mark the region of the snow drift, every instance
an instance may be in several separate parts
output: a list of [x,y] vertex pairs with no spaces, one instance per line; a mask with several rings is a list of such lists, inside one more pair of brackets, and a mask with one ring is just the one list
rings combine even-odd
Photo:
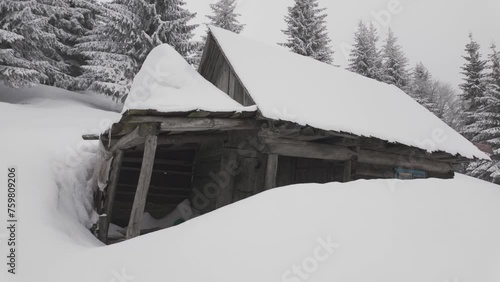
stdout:
[[81,252],[70,258],[62,258],[52,272],[51,281],[112,281],[118,274],[133,276],[135,281],[167,281],[186,282],[205,281],[209,282],[224,281],[252,282],[259,281],[382,281],[386,282],[459,281],[500,281],[500,224],[500,191],[497,186],[460,175],[455,180],[441,180],[389,181],[385,180],[359,181],[346,184],[335,183],[322,185],[308,184],[278,188],[218,210],[178,226],[115,245]]

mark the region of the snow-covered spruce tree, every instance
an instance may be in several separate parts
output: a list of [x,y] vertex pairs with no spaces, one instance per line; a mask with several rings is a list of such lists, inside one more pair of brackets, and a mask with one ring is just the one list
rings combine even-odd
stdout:
[[239,14],[234,12],[237,5],[236,0],[220,0],[214,4],[209,4],[212,11],[212,15],[205,16],[210,20],[210,24],[236,33],[240,33],[244,28],[244,24],[240,24],[238,20]]
[[150,50],[161,42],[155,42],[151,36],[155,32],[154,23],[157,19],[154,5],[142,0],[118,0],[112,3],[105,4],[103,14],[98,16],[97,23],[92,32],[82,38],[76,48],[86,57],[86,64],[82,66],[84,72],[79,78],[79,88],[83,90],[89,90],[109,96],[118,102],[127,95],[134,77],[140,68]]
[[[28,1],[22,0],[14,0],[12,1],[0,1],[0,28],[20,36],[15,42],[11,42],[11,54],[16,54],[16,58],[21,58],[30,62],[29,67],[26,63],[23,67],[31,69],[33,73],[38,72],[45,76],[43,80],[30,81],[67,88],[74,84],[74,77],[79,75],[79,65],[80,59],[73,48],[77,38],[92,26],[92,15],[96,5],[86,0],[49,0],[45,1],[39,0]],[[21,82],[17,85],[27,85]]]
[[479,98],[479,108],[475,113],[475,123],[469,126],[475,134],[472,138],[473,142],[481,143],[490,145],[493,150],[493,161],[480,161],[470,164],[467,168],[467,173],[472,176],[495,183],[500,184],[500,168],[498,160],[500,156],[500,56],[494,44],[491,47],[492,52],[488,57],[488,63],[487,67],[490,71],[487,75],[484,97]]
[[405,55],[403,51],[401,46],[397,44],[397,39],[391,29],[389,29],[387,38],[385,44],[382,48],[382,55],[383,61],[382,72],[383,70],[382,80],[388,84],[392,84],[403,90],[408,90],[409,76],[407,68],[408,64],[408,60]]
[[[237,5],[236,0],[220,0],[214,4],[209,4],[212,11],[212,15],[205,16],[211,21],[207,25],[212,25],[218,27],[237,33],[243,31],[245,25],[240,23],[238,18],[241,14],[235,13],[235,10]],[[196,68],[198,67],[202,57],[207,37],[206,35],[203,35],[200,42],[198,44],[195,54],[193,58],[193,64]]]
[[104,5],[105,9],[104,14],[98,18],[97,25],[91,33],[81,39],[77,47],[87,58],[87,64],[81,68],[85,70],[81,78],[80,88],[89,90],[107,95],[118,101],[123,101],[128,93],[135,75],[140,69],[146,57],[155,46],[164,43],[168,43],[187,59],[190,59],[197,44],[190,41],[193,35],[192,31],[197,25],[188,25],[187,22],[195,16],[183,8],[184,2],[176,0],[161,1],[133,0],[115,0],[115,2]]
[[439,108],[437,104],[438,97],[436,96],[435,89],[435,84],[432,79],[431,75],[427,68],[424,66],[422,62],[418,62],[414,68],[411,77],[411,81],[408,90],[409,95],[423,106],[433,113],[437,116],[441,118]]
[[470,140],[473,140],[476,135],[482,130],[479,120],[479,114],[482,110],[484,103],[484,97],[487,84],[485,70],[487,62],[481,59],[480,46],[473,38],[472,34],[469,35],[470,41],[465,47],[466,55],[462,57],[467,61],[462,68],[464,77],[464,83],[459,86],[462,91],[461,97],[464,109],[464,128],[462,133]]
[[318,0],[295,0],[294,6],[288,8],[288,15],[285,16],[285,21],[287,24],[287,28],[281,31],[287,36],[287,43],[280,44],[288,48],[295,53],[310,57],[323,62],[333,64],[333,52],[330,46],[331,41],[328,35],[326,24],[326,20],[327,14],[323,13],[326,8],[319,8]]
[[380,52],[377,48],[378,35],[376,29],[372,23],[368,28],[361,20],[355,33],[353,48],[350,53],[349,64],[348,69],[351,71],[376,80],[382,80],[382,62]]
[[3,83],[8,86],[15,87],[20,87],[29,86],[33,84],[42,83],[49,78],[42,72],[36,69],[42,69],[34,65],[37,63],[31,61],[23,56],[23,52],[29,44],[27,44],[24,37],[19,34],[0,29],[0,83]]
[[197,13],[192,13],[183,7],[187,4],[182,0],[148,0],[156,7],[157,20],[153,23],[154,33],[151,35],[156,42],[167,43],[176,49],[188,62],[193,63],[193,57],[195,56],[199,43],[192,40],[194,35],[193,31],[197,28],[198,24],[189,24],[189,21],[195,17]]

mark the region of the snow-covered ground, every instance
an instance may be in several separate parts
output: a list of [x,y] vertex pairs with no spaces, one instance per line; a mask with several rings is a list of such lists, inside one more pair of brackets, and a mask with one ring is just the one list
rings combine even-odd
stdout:
[[[90,191],[95,142],[81,142],[81,134],[88,131],[99,132],[111,121],[120,117],[117,113],[104,111],[75,100],[26,99],[23,105],[0,102],[0,171],[0,185],[5,188],[7,166],[17,166],[19,183],[18,275],[7,275],[4,263],[0,273],[0,281],[45,282],[127,282],[172,281],[176,282],[313,281],[363,281],[500,282],[500,189],[495,185],[460,175],[453,180],[377,181],[358,181],[346,184],[307,184],[278,188],[226,207],[178,226],[107,247],[101,245],[86,229],[94,216],[90,211]],[[0,221],[6,225],[6,193],[0,193]],[[2,227],[0,233],[2,257],[6,252],[6,229]]]

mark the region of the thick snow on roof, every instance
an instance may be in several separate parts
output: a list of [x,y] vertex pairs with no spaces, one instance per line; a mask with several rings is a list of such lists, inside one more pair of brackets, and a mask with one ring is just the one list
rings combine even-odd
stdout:
[[131,109],[140,110],[156,110],[160,112],[174,112],[200,110],[214,112],[231,112],[256,111],[256,106],[245,107],[232,99],[206,80],[184,60],[180,54],[167,44],[163,44],[153,49],[148,56],[140,71],[135,78],[129,95],[124,106],[123,112]]
[[270,46],[216,27],[210,27],[211,32],[244,85],[265,117],[278,120],[285,120],[321,129],[337,131],[386,140],[424,149],[430,152],[442,151],[470,158],[488,158],[488,156],[397,87],[376,81],[334,66],[322,63],[310,58],[292,53],[278,46]]

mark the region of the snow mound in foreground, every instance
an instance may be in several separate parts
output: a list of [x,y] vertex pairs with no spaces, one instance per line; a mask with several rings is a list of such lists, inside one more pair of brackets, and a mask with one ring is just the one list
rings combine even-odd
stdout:
[[209,82],[204,79],[192,66],[187,63],[184,59],[174,48],[167,44],[163,44],[154,48],[147,57],[140,71],[135,78],[130,92],[124,106],[123,112],[131,109],[142,110],[156,110],[162,112],[194,111],[199,110],[219,112],[232,112],[253,111],[257,110],[255,106],[245,107],[232,99]]
[[110,281],[119,277],[134,277],[133,281],[217,282],[222,281],[254,282],[295,281],[382,281],[386,282],[415,281],[500,281],[500,190],[497,186],[464,176],[459,175],[453,180],[389,181],[385,180],[359,181],[346,184],[335,183],[322,185],[308,184],[278,188],[226,207],[178,226],[115,245],[90,250],[60,261],[52,273],[51,281]]

